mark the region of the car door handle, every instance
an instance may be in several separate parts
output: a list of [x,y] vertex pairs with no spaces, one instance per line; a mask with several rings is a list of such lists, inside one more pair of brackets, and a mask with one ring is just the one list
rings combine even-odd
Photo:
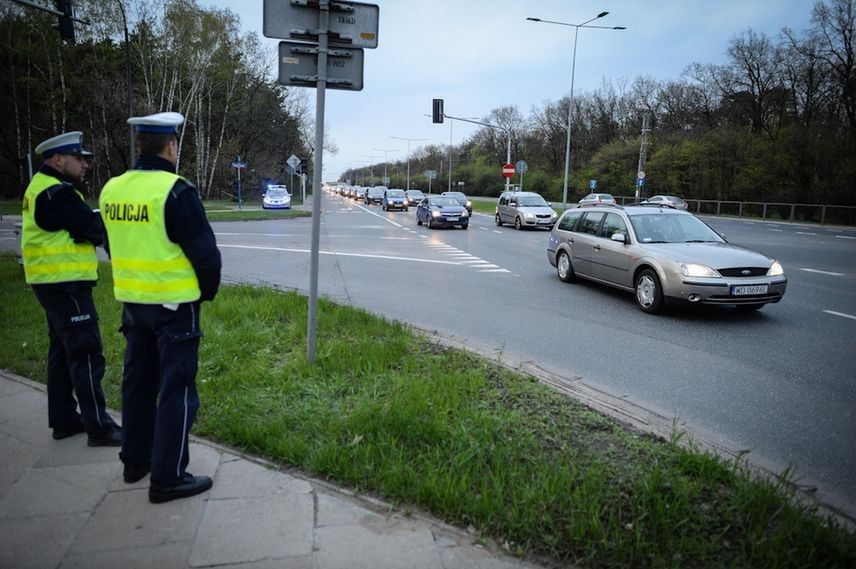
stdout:
[[596,251],[598,251],[602,248],[598,245],[594,245],[593,248]]
[[574,243],[574,239],[572,238],[568,238],[568,242],[569,244],[573,244]]

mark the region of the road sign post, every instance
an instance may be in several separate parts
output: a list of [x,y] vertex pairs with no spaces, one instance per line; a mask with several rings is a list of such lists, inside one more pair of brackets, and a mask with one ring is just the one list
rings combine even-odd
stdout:
[[313,203],[310,261],[309,312],[307,330],[307,360],[314,364],[317,324],[317,306],[321,197],[320,187],[323,169],[323,131],[326,88],[357,90],[362,89],[362,48],[376,48],[378,43],[379,6],[359,2],[322,0],[264,0],[263,31],[264,36],[288,40],[280,43],[279,83],[316,88],[316,107],[312,197]]
[[238,156],[235,161],[231,164],[232,168],[236,169],[237,173],[237,193],[238,207],[239,211],[242,210],[242,193],[241,174],[241,170],[246,169],[246,164],[240,160],[240,156]]
[[428,193],[430,196],[431,192],[431,183],[434,178],[435,180],[437,176],[437,172],[434,170],[425,170],[424,174],[428,180]]
[[524,160],[519,160],[515,165],[516,172],[520,174],[520,191],[524,190],[523,189],[523,179],[524,175],[528,170],[528,165]]

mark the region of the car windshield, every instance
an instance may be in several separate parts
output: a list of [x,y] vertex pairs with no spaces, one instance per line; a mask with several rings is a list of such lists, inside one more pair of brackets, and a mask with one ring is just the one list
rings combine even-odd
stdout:
[[402,190],[389,190],[385,193],[387,197],[404,197],[405,195],[404,191]]
[[271,198],[281,198],[287,196],[288,192],[286,188],[268,188],[266,195]]
[[682,243],[705,242],[723,242],[723,240],[716,232],[703,222],[694,216],[688,215],[643,214],[630,216],[631,223],[639,241],[643,243]]
[[368,190],[368,194],[373,197],[382,197],[384,192],[384,190],[375,188],[372,188]]
[[430,205],[435,206],[459,206],[459,202],[452,197],[446,196],[438,196],[440,197],[435,197],[430,200]]
[[448,196],[457,199],[467,199],[465,195],[465,194],[458,192],[444,192],[443,196]]
[[424,195],[422,191],[418,190],[409,190],[406,192],[409,197],[421,197]]
[[520,207],[549,207],[549,205],[542,196],[520,196],[518,199]]

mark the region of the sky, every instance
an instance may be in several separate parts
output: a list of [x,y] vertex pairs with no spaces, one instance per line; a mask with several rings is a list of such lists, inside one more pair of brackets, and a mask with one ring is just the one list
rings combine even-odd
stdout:
[[[326,90],[324,107],[327,132],[339,151],[323,153],[323,181],[334,180],[348,168],[407,159],[408,152],[429,144],[459,144],[480,127],[457,121],[433,124],[430,117],[432,98],[443,98],[447,115],[480,119],[496,108],[513,104],[526,118],[534,106],[559,99],[570,92],[574,31],[572,27],[527,21],[527,17],[579,24],[606,10],[610,13],[590,25],[625,26],[627,30],[579,29],[573,90],[576,95],[598,89],[606,81],[629,84],[639,75],[661,80],[677,80],[689,64],[725,64],[730,40],[750,28],[774,38],[786,26],[800,34],[809,27],[814,0],[614,0],[606,2],[575,0],[379,0],[378,48],[364,50],[364,88],[360,91]],[[244,32],[256,32],[273,52],[281,40],[262,37],[263,0],[198,0],[201,6],[227,8],[240,16]],[[314,113],[317,90],[306,89]],[[512,156],[512,163],[526,157]],[[285,160],[292,150],[283,149]],[[410,143],[393,137],[411,139]]]

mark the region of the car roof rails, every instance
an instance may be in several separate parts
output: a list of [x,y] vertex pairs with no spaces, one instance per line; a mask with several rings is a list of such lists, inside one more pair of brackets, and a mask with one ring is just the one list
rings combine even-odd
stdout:
[[677,209],[677,207],[671,204],[667,203],[654,203],[644,201],[634,205],[645,207],[666,207],[670,209]]
[[591,203],[589,204],[578,204],[578,208],[601,207],[610,207],[623,210],[625,207],[616,203],[607,203],[599,204]]

